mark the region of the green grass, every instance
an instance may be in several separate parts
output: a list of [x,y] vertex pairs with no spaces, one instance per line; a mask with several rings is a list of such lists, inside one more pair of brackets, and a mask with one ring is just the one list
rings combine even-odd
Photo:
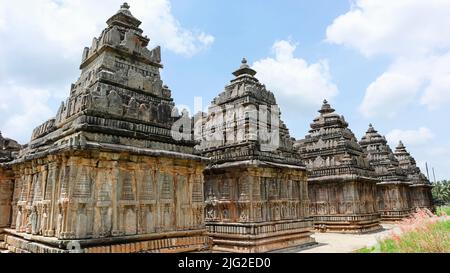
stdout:
[[357,250],[356,253],[374,253],[378,252],[385,253],[450,253],[450,221],[446,220],[441,220],[437,222],[428,224],[427,226],[411,231],[405,233],[396,238],[390,238],[380,241],[378,245],[374,247]]
[[442,211],[443,212],[447,215],[450,215],[450,206],[441,206],[437,208],[436,211],[436,215],[441,216]]

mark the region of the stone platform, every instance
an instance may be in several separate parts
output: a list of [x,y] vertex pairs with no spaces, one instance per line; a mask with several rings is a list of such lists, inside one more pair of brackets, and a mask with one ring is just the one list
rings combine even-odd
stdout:
[[359,214],[351,215],[319,215],[314,216],[314,226],[316,230],[324,232],[353,233],[368,233],[378,231],[382,229],[380,222],[380,214],[376,213],[372,214],[367,214],[363,215]]
[[289,220],[283,221],[248,224],[226,223],[209,223],[207,227],[209,234],[213,239],[214,245],[212,249],[217,252],[252,253],[268,252],[273,250],[277,250],[297,246],[303,246],[315,244],[314,238],[311,238],[312,232],[312,220]]
[[118,238],[104,238],[80,240],[60,240],[53,238],[18,233],[14,230],[8,230],[8,234],[5,239],[6,247],[10,252],[17,253],[173,253],[202,251],[210,249],[211,241],[209,237],[205,234],[204,230],[196,230],[180,232],[170,232],[144,235],[126,236]]

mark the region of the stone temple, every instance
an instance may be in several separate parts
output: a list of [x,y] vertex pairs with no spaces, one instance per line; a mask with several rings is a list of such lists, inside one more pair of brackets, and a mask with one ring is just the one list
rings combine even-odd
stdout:
[[314,218],[315,227],[324,231],[357,233],[373,231],[381,228],[377,201],[377,181],[374,171],[368,162],[363,151],[343,116],[338,115],[325,99],[318,116],[311,125],[311,129],[305,139],[300,141],[296,145],[309,171],[308,181],[309,195],[311,203],[310,210]]
[[214,250],[219,251],[244,252],[263,252],[271,250],[314,243],[311,237],[312,220],[309,216],[308,186],[306,179],[306,170],[299,155],[293,149],[294,140],[290,137],[288,129],[280,119],[280,113],[273,94],[253,76],[257,73],[247,65],[245,58],[240,68],[233,73],[235,77],[214,100],[206,116],[201,121],[197,121],[203,132],[203,138],[199,148],[202,155],[212,160],[205,170],[206,224],[209,234],[214,239]]
[[416,161],[407,151],[405,147],[401,141],[400,141],[395,151],[395,156],[399,162],[399,166],[406,172],[408,181],[412,183],[410,186],[410,190],[411,206],[413,209],[422,208],[433,210],[434,208],[431,192],[432,185],[425,175],[421,172],[419,167],[416,166]]
[[18,253],[54,253],[77,252],[97,253],[180,252],[265,252],[314,244],[311,234],[314,229],[332,232],[359,233],[379,230],[381,221],[398,221],[417,208],[433,209],[432,186],[401,142],[393,154],[385,139],[371,126],[359,143],[345,120],[325,101],[306,138],[297,142],[284,124],[274,95],[255,77],[257,73],[243,60],[230,83],[217,95],[206,113],[200,113],[191,119],[186,111],[178,113],[169,88],[162,81],[160,71],[163,67],[160,47],[148,49],[150,40],[140,28],[141,22],[131,14],[129,5],[124,3],[118,12],[107,20],[107,28],[83,50],[80,77],[71,87],[68,99],[62,103],[55,116],[34,129],[30,142],[24,146],[0,135],[0,249]]
[[399,162],[394,155],[384,136],[381,136],[370,123],[367,133],[362,138],[360,142],[361,147],[366,151],[369,162],[375,170],[375,175],[381,181],[377,184],[378,198],[378,208],[383,221],[395,221],[410,216],[411,210],[411,204],[409,188],[412,184],[407,178],[405,170],[400,167]]
[[2,224],[5,218],[11,221],[5,240],[9,250],[15,252],[62,252],[78,247],[83,248],[85,252],[172,252],[202,250],[210,247],[204,224],[203,173],[206,159],[193,154],[195,143],[191,141],[175,141],[171,135],[171,125],[182,117],[176,117],[171,92],[160,79],[161,59],[160,48],[147,49],[149,40],[138,26],[142,23],[130,13],[129,7],[126,3],[107,22],[107,27],[98,38],[94,38],[90,48],[85,48],[82,57],[80,78],[72,86],[68,100],[61,104],[56,116],[34,130],[31,141],[18,158],[4,166],[0,176],[2,185],[14,184],[11,215],[2,214]]

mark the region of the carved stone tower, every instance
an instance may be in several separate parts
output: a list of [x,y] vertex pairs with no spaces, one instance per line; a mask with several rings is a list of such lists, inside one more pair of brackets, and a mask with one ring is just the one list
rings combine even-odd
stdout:
[[430,182],[425,175],[421,172],[419,167],[417,167],[415,160],[406,149],[403,143],[400,141],[395,151],[395,156],[399,162],[400,167],[405,171],[407,175],[407,180],[413,185],[410,185],[410,190],[411,204],[413,209],[422,208],[426,208],[434,211],[433,201],[431,192],[432,186]]
[[374,177],[374,172],[367,161],[362,150],[344,118],[336,113],[329,103],[325,100],[318,116],[311,125],[311,129],[305,139],[300,141],[296,145],[306,164],[309,172],[308,180],[309,196],[311,203],[311,213],[314,217],[315,227],[324,231],[357,233],[373,231],[380,229],[380,215],[378,211],[376,183],[379,181]]
[[214,239],[214,250],[236,252],[262,252],[294,246],[314,243],[311,237],[312,220],[309,216],[309,205],[305,166],[301,162],[299,155],[293,151],[293,141],[286,126],[280,119],[280,114],[273,93],[269,91],[255,78],[256,72],[248,66],[247,61],[244,59],[240,68],[233,73],[235,77],[214,100],[205,117],[196,121],[196,130],[203,132],[198,134],[201,138],[199,149],[202,155],[212,160],[205,171],[206,216],[206,223],[209,234]]
[[14,174],[12,178],[15,184],[12,221],[6,240],[9,250],[17,252],[63,252],[74,246],[80,246],[83,252],[173,252],[201,250],[209,247],[203,217],[203,172],[206,159],[193,154],[195,143],[191,141],[175,141],[171,134],[172,125],[181,118],[175,114],[173,101],[169,88],[163,84],[159,71],[162,67],[160,48],[147,49],[149,40],[139,27],[141,22],[133,16],[126,2],[107,22],[108,26],[98,38],[94,38],[90,48],[85,48],[82,56],[81,75],[77,82],[73,84],[67,101],[61,104],[56,116],[34,130],[31,142],[18,159],[8,165]]
[[387,222],[401,220],[404,218],[409,216],[411,211],[411,203],[409,191],[409,186],[412,184],[407,180],[406,173],[400,166],[391,149],[387,143],[387,140],[374,129],[372,125],[369,125],[369,129],[359,142],[361,146],[365,151],[369,162],[375,170],[375,174],[379,181],[377,185],[378,199],[378,207],[382,217],[382,220]]

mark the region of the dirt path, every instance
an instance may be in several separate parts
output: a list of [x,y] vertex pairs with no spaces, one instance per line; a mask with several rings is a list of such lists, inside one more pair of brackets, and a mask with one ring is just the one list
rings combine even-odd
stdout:
[[273,252],[277,253],[349,253],[354,251],[365,247],[369,247],[373,246],[377,244],[377,240],[382,238],[388,235],[392,229],[396,228],[394,225],[382,224],[384,230],[375,233],[359,235],[351,234],[327,233],[315,233],[313,236],[318,244],[310,247],[302,248],[294,248],[275,251]]

